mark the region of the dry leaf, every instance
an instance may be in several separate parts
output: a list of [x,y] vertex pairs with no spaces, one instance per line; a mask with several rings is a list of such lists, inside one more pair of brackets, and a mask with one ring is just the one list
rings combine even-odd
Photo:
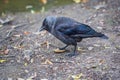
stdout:
[[46,59],[44,63],[41,64],[51,64],[52,65],[53,64],[50,60]]
[[12,35],[15,37],[20,37],[22,35],[18,34],[16,35]]
[[0,63],[6,62],[6,60],[2,59],[0,59]]
[[86,3],[90,0],[72,0],[76,3],[81,3],[79,2]]
[[80,78],[84,75],[81,73],[77,75],[72,75],[72,78],[75,80],[80,80]]
[[30,32],[26,31],[24,31],[25,36],[26,35],[30,34]]
[[45,45],[45,47],[46,45],[48,50],[50,43],[47,41],[43,43],[42,42],[41,46]]
[[104,60],[100,60],[99,63],[99,65],[103,64],[105,61]]
[[83,0],[72,0],[76,3],[79,3]]
[[77,50],[81,52],[84,52],[85,50],[79,47],[78,48]]
[[22,46],[15,46],[12,48],[17,49],[21,49],[25,47],[21,45]]
[[87,3],[89,0],[82,0],[83,3]]
[[24,63],[24,66],[27,66],[28,64],[29,63]]
[[6,55],[9,53],[9,49],[6,49],[4,52],[5,56]]
[[61,50],[58,48],[53,51],[56,53],[62,53],[66,51],[67,50]]
[[47,0],[41,0],[39,1],[43,3],[43,4],[47,4]]
[[16,79],[19,80],[24,80],[26,79],[20,78]]

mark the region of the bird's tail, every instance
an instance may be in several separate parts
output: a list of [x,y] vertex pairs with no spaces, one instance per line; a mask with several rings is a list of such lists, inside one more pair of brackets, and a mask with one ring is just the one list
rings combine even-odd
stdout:
[[103,39],[107,39],[109,38],[105,35],[101,33],[97,33],[97,35],[96,33],[97,37],[99,37]]

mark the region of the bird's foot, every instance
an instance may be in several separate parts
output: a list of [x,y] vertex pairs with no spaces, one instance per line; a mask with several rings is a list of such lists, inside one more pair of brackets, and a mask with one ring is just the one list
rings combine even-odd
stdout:
[[65,50],[65,48],[59,48],[59,50]]
[[65,50],[65,48],[66,48],[70,45],[67,45],[61,48],[58,49],[60,50]]
[[79,54],[77,53],[69,53],[71,54],[67,54],[66,56],[73,57],[73,56],[77,56]]

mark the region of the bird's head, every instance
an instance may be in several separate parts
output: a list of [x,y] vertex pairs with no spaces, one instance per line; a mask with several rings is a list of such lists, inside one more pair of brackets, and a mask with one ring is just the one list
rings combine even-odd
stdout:
[[43,20],[42,25],[39,30],[40,31],[46,30],[50,32],[53,28],[55,25],[56,21],[56,17],[52,16],[49,16],[47,17]]

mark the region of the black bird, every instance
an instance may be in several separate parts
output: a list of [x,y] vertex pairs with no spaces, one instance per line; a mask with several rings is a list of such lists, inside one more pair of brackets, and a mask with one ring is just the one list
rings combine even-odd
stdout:
[[67,17],[59,17],[49,16],[45,18],[42,24],[42,26],[39,31],[46,30],[60,40],[64,43],[66,44],[66,46],[62,48],[59,49],[62,50],[69,46],[69,45],[73,45],[74,46],[74,50],[73,53],[68,55],[69,56],[74,56],[76,53],[77,42],[79,42],[83,40],[81,39],[87,38],[98,37],[106,39],[108,39],[108,37],[101,33],[97,32],[89,26],[85,24],[83,24],[72,19]]

